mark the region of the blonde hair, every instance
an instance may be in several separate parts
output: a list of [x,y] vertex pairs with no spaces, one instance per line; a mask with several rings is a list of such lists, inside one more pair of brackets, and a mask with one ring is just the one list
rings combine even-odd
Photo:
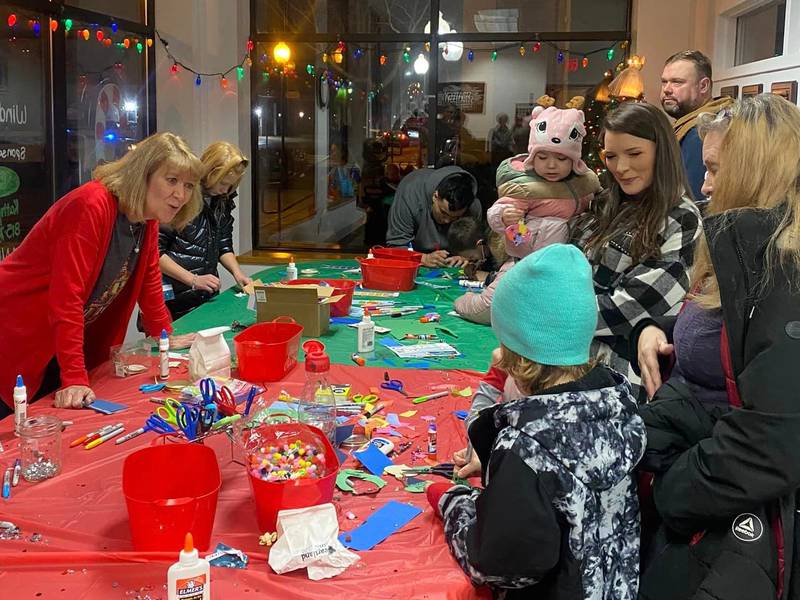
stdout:
[[528,396],[564,383],[577,380],[585,376],[595,366],[592,361],[583,365],[571,366],[562,366],[544,365],[530,360],[514,352],[501,344],[501,360],[496,364],[498,368],[506,372],[515,382],[522,393]]
[[[800,109],[780,96],[768,93],[741,100],[735,105],[729,128],[720,147],[720,166],[708,212],[709,216],[729,211],[766,210],[785,205],[786,209],[776,230],[768,242],[759,292],[763,292],[771,280],[776,267],[787,262],[800,266]],[[694,265],[692,281],[692,298],[704,308],[715,309],[721,306],[719,286],[712,264],[707,240],[704,236],[700,241]]]
[[490,231],[488,238],[487,245],[491,254],[495,260],[498,267],[509,260],[509,256],[506,251],[505,244],[505,236],[494,231]]
[[93,173],[93,178],[101,183],[117,198],[121,211],[125,213],[131,221],[140,222],[145,220],[144,214],[150,177],[163,166],[185,173],[196,183],[190,199],[178,212],[170,224],[178,230],[191,221],[201,211],[202,199],[198,185],[203,172],[201,161],[195,156],[182,138],[172,133],[165,132],[151,135],[137,144],[121,158],[113,162],[97,166]]
[[211,189],[231,173],[235,173],[236,181],[232,187],[237,188],[248,165],[248,159],[244,156],[239,148],[232,144],[224,141],[218,141],[209,145],[202,154],[201,161],[205,172],[200,182],[205,190]]

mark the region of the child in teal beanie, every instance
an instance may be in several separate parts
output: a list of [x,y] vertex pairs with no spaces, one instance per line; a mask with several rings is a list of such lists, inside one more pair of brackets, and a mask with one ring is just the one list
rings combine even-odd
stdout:
[[492,326],[501,344],[501,357],[494,370],[499,398],[506,377],[511,377],[523,397],[482,409],[469,425],[469,438],[483,468],[483,491],[462,485],[434,484],[427,489],[428,501],[444,522],[445,537],[456,560],[475,585],[489,585],[507,598],[634,600],[637,596],[639,559],[639,507],[633,470],[646,447],[646,431],[626,377],[605,366],[589,362],[589,350],[598,318],[590,264],[575,246],[554,243],[522,259],[498,284],[492,305]]

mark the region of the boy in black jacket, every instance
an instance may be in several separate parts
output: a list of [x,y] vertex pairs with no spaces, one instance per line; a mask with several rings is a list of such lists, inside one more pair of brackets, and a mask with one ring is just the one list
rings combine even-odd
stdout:
[[484,409],[470,425],[469,437],[483,467],[484,491],[438,483],[428,487],[428,499],[444,521],[445,535],[454,557],[476,585],[488,584],[509,598],[535,598],[539,600],[634,600],[637,593],[639,553],[639,510],[633,471],[646,445],[645,430],[626,378],[608,368],[589,364],[589,350],[598,318],[590,265],[574,246],[553,244],[521,260],[498,285],[492,306],[492,326],[501,344],[502,358],[498,366],[512,378],[524,397]]

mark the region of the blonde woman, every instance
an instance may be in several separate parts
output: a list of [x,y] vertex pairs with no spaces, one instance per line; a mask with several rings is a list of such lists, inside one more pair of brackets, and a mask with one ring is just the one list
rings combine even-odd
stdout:
[[[795,511],[800,483],[800,405],[798,399],[800,352],[800,109],[776,95],[766,94],[743,100],[733,107],[730,125],[719,147],[719,168],[713,183],[713,192],[695,262],[690,295],[676,322],[642,323],[637,350],[645,384],[653,390],[658,355],[676,358],[676,369],[641,412],[648,427],[648,448],[640,468],[655,474],[653,496],[663,527],[658,530],[641,583],[639,599],[712,598],[723,600],[797,597],[800,581],[793,581],[800,565],[795,538],[800,522]],[[697,376],[702,374],[703,386],[697,386]]]
[[108,359],[110,347],[123,341],[134,306],[140,304],[146,333],[157,337],[163,329],[171,331],[170,318],[164,304],[158,261],[158,223],[170,223],[179,228],[191,220],[200,208],[199,182],[203,166],[181,138],[168,132],[146,138],[119,160],[96,168],[92,180],[58,200],[32,229],[21,245],[0,264],[0,311],[5,317],[0,347],[0,418],[12,411],[12,391],[17,373],[22,375],[30,398],[35,399],[55,391],[55,407],[81,408],[94,400],[88,371]]
[[182,230],[166,225],[161,227],[159,239],[160,258],[159,263],[166,282],[172,285],[175,298],[166,302],[172,317],[176,319],[212,298],[220,292],[220,282],[216,264],[221,263],[233,276],[239,286],[247,285],[252,280],[242,272],[233,250],[233,213],[236,191],[248,165],[248,161],[237,147],[227,142],[215,142],[206,148],[201,158],[205,174],[201,180],[203,200],[200,214]]

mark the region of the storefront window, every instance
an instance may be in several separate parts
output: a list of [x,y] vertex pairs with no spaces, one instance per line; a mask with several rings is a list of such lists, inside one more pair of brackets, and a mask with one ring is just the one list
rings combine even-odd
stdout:
[[50,205],[51,197],[50,181],[51,173],[48,146],[48,100],[46,39],[42,34],[49,22],[45,15],[14,6],[0,6],[0,23],[15,23],[4,36],[0,36],[0,261],[17,246]]
[[[115,160],[125,154],[131,145],[147,136],[147,100],[145,84],[145,57],[143,51],[146,37],[120,30],[115,33],[109,28],[97,28],[87,23],[76,21],[72,28],[78,33],[69,35],[66,39],[67,127],[67,172],[59,193],[63,193],[88,181],[95,166],[100,163]],[[89,40],[85,40],[80,31],[90,30]],[[102,32],[102,40],[98,40],[98,31]],[[137,44],[143,45],[142,52],[137,49]]]
[[[478,178],[480,200],[486,208],[496,199],[495,171],[502,158],[527,149],[527,118],[540,95],[548,94],[558,106],[591,92],[625,57],[629,3],[625,0],[575,0],[553,3],[552,10],[527,2],[482,2],[479,11],[476,3],[459,0],[441,0],[434,28],[442,37],[438,49],[431,48],[430,1],[297,0],[292,2],[258,1],[254,20],[259,72],[254,73],[253,116],[258,131],[254,174],[256,237],[257,249],[305,249],[361,252],[371,245],[384,243],[388,214],[398,182],[415,169],[457,164]],[[500,113],[506,114],[515,142],[504,148],[492,147],[491,134]],[[276,62],[274,49],[284,32],[292,55],[285,66]],[[519,34],[519,41],[509,41],[509,33]]]
[[144,23],[144,17],[143,2],[140,0],[68,0],[67,4],[72,6],[105,14],[118,18],[140,23]]

